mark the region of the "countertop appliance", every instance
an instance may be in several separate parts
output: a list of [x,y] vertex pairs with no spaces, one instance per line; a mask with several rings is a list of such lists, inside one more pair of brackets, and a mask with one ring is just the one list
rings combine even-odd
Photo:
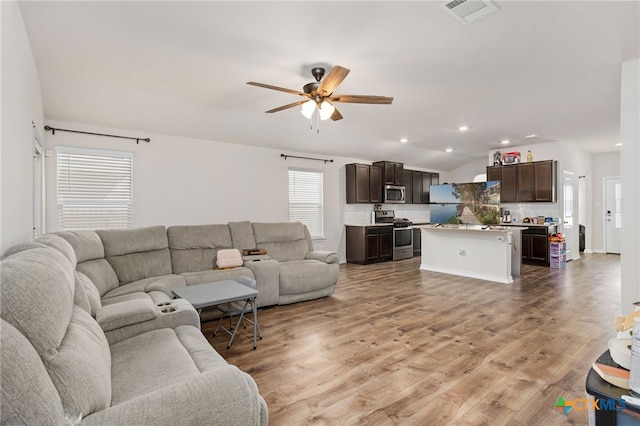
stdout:
[[413,233],[412,222],[405,218],[396,218],[394,210],[380,210],[375,212],[375,223],[388,223],[393,226],[393,260],[407,259],[413,257]]

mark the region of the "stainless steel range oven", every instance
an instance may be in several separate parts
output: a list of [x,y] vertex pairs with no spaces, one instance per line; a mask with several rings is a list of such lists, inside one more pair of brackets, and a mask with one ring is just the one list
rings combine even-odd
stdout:
[[409,259],[413,257],[413,228],[410,226],[412,222],[406,221],[394,221],[393,240],[393,260]]
[[392,210],[376,210],[374,213],[374,217],[375,223],[383,223],[393,225],[393,260],[398,260],[412,258],[413,256],[413,230],[411,226],[412,224],[408,219],[396,218],[394,216],[395,212]]

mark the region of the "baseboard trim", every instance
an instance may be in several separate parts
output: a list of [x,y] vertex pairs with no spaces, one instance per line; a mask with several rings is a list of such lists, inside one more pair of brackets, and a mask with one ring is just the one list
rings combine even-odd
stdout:
[[463,271],[455,270],[427,265],[421,263],[420,268],[422,270],[444,273],[449,274],[473,278],[505,284],[509,284],[513,283],[513,276],[500,276],[488,274],[483,274]]

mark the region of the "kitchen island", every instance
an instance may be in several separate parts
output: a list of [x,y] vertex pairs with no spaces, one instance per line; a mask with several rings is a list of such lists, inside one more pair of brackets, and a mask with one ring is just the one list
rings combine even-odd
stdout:
[[521,231],[526,228],[513,226],[453,225],[427,225],[420,226],[422,243],[420,269],[424,270],[463,276],[507,284],[512,283],[514,278],[521,274]]

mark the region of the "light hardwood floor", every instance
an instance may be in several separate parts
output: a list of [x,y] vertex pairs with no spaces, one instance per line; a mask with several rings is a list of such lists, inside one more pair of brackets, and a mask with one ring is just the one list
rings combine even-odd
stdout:
[[326,425],[534,425],[589,424],[586,411],[573,410],[566,416],[553,407],[560,395],[566,400],[585,398],[585,379],[591,364],[607,347],[608,339],[615,337],[613,322],[619,310],[620,288],[619,255],[590,254],[569,263],[564,270],[524,265],[522,277],[507,285],[419,270],[419,258],[364,266],[349,264],[341,265],[340,276],[334,295],[322,299],[260,310],[259,317],[263,338],[255,351],[251,349],[249,328],[237,337],[231,349],[226,350],[226,336],[210,337],[215,323],[203,323],[203,329],[213,346],[231,363],[253,375],[268,406],[271,426],[317,424]]

